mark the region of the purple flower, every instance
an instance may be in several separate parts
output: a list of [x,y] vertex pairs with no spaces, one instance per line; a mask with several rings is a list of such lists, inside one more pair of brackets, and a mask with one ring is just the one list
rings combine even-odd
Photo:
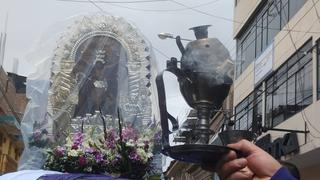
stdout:
[[133,127],[128,127],[124,129],[123,130],[122,132],[123,140],[127,141],[131,139],[135,141],[138,139],[138,135],[136,131]]
[[63,155],[65,151],[64,147],[58,146],[57,146],[55,150],[55,154],[59,156],[63,156]]
[[159,132],[155,133],[154,138],[154,143],[157,144],[161,144],[162,132],[161,131],[157,131]]
[[131,152],[129,155],[129,158],[132,160],[136,161],[140,161],[140,156],[134,151],[135,152]]
[[114,149],[115,148],[116,140],[116,135],[115,130],[110,130],[107,134],[105,144],[106,147],[110,149]]
[[81,166],[85,166],[87,162],[86,158],[84,156],[80,156],[78,159],[79,165]]
[[103,161],[104,159],[103,160],[103,155],[101,153],[97,153],[95,156],[95,159],[97,163],[99,163]]
[[93,148],[91,146],[90,148],[86,148],[85,152],[88,153],[93,154],[97,151]]
[[84,139],[84,135],[81,133],[75,133],[73,136],[73,142],[72,149],[78,150],[76,149],[78,149],[80,145],[82,145]]

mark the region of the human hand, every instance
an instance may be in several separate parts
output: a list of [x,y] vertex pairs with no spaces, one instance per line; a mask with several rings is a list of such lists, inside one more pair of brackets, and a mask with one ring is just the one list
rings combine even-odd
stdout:
[[270,179],[281,167],[279,162],[266,152],[261,149],[250,142],[246,140],[242,140],[234,144],[229,144],[228,147],[232,148],[241,152],[244,156],[244,158],[239,158],[238,160],[236,153],[232,151],[226,156],[224,160],[217,168],[217,172],[222,180],[232,180],[253,179],[257,180]]

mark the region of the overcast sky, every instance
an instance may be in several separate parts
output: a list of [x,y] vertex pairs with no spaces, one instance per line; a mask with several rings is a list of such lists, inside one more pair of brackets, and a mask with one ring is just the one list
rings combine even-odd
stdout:
[[[169,57],[174,56],[180,58],[180,54],[173,40],[160,40],[156,35],[161,32],[168,32],[176,35],[180,35],[186,38],[193,39],[194,35],[188,28],[195,26],[206,24],[211,24],[212,26],[209,31],[211,37],[215,37],[219,39],[234,53],[234,45],[232,42],[232,22],[224,19],[213,17],[220,16],[231,20],[233,16],[233,0],[184,0],[168,1],[164,0],[159,2],[139,3],[130,3],[126,4],[120,3],[115,4],[103,3],[97,3],[103,10],[111,14],[123,17],[132,23],[136,25],[149,40],[153,46],[164,53]],[[6,57],[4,67],[8,71],[12,71],[12,58],[19,58],[20,64],[19,73],[25,75],[29,73],[29,69],[24,67],[25,61],[25,56],[36,44],[41,34],[54,24],[61,22],[72,16],[87,13],[101,11],[91,3],[82,3],[66,2],[54,0],[0,0],[0,30],[3,31],[6,13],[8,13],[8,33]],[[167,58],[156,51],[155,51],[160,67],[164,69],[164,63]],[[197,7],[196,10],[203,12],[203,14],[185,7]],[[131,0],[105,0],[107,1],[118,2],[129,1]]]
[[[19,65],[18,74],[27,75],[34,71],[33,64],[26,63],[28,59],[26,55],[32,51],[36,50],[40,39],[40,35],[44,32],[50,32],[50,28],[60,28],[55,25],[75,15],[98,12],[102,9],[107,13],[123,17],[136,26],[148,39],[156,50],[154,50],[158,64],[160,70],[165,67],[165,61],[172,56],[180,58],[180,53],[177,48],[174,40],[160,40],[156,35],[161,32],[167,32],[176,35],[181,35],[183,38],[194,39],[193,31],[187,30],[191,27],[208,24],[213,25],[209,30],[209,36],[218,38],[229,50],[231,55],[234,57],[235,51],[232,35],[232,29],[233,9],[233,0],[165,0],[157,2],[133,3],[97,3],[99,9],[91,3],[82,3],[66,2],[54,0],[0,0],[0,31],[4,31],[5,20],[6,14],[8,14],[7,41],[5,60],[3,67],[7,71],[12,71],[12,62],[14,58],[19,58]],[[174,77],[171,74],[167,79],[169,90],[168,108],[174,116],[179,116],[181,120],[186,114],[187,105],[179,95],[178,85]],[[122,2],[131,0],[104,0],[111,2]],[[162,51],[165,55],[158,52]]]

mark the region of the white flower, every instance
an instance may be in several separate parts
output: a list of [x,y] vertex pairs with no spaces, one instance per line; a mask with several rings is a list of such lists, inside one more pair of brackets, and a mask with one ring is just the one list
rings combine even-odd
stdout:
[[138,148],[137,151],[138,156],[139,155],[141,159],[144,164],[148,162],[148,156],[146,152],[141,148]]
[[135,144],[134,140],[130,139],[127,143],[126,141],[126,145],[129,147],[134,147],[135,145]]
[[68,156],[77,157],[78,155],[78,151],[74,150],[70,150],[68,153]]

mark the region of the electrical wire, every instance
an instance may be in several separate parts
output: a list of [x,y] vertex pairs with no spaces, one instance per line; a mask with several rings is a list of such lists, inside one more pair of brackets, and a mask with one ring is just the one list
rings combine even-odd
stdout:
[[[189,10],[189,8],[170,9],[150,9],[136,8],[122,5],[116,4],[108,4],[112,6],[113,6],[127,9],[135,11],[150,12],[175,12]],[[215,3],[219,1],[222,1],[220,0],[214,0],[216,1],[212,1],[205,3],[200,4],[192,7],[194,8],[198,8],[203,6],[207,6],[207,5]]]
[[107,12],[93,1],[92,0],[88,0],[88,2],[89,2],[95,6],[97,8],[103,13],[105,13],[111,15],[111,14]]
[[[134,8],[126,6],[119,5],[119,2],[115,2],[99,1],[90,1],[90,3],[96,3],[94,4],[100,3],[104,3],[113,6],[124,8],[132,10],[148,12],[171,12],[188,10],[192,10],[192,11],[218,19],[230,22],[239,24],[244,25],[245,23],[221,16],[218,16],[195,8],[197,8],[205,5],[209,3],[206,3],[195,6],[188,6],[184,4],[174,0],[168,0],[166,1],[170,1],[178,5],[185,7],[186,8],[179,9],[175,9],[169,10],[171,9],[164,10],[160,10],[154,9],[156,10],[144,9]],[[300,32],[305,33],[303,32],[312,33],[320,33],[320,31],[306,31],[290,29],[273,28],[267,27],[269,28],[261,27],[262,29],[279,30],[283,31]],[[80,0],[55,0],[58,1],[66,2],[83,3],[88,3],[88,1]],[[214,2],[216,1],[213,1],[213,2],[209,2],[210,4]],[[255,27],[259,27],[261,26],[257,26]],[[218,1],[220,0],[215,0]]]
[[[143,3],[161,2],[170,1],[168,0],[144,0],[128,1],[105,1],[99,0],[101,1],[96,0],[91,2],[98,3],[102,3],[106,4],[111,3],[124,4],[128,4]],[[83,0],[56,0],[59,1],[63,1],[74,2],[83,3],[87,3],[87,1]]]
[[151,47],[156,50],[159,54],[168,59],[170,59],[170,57],[168,56],[160,50],[153,46]]
[[[207,15],[211,15],[209,16],[220,18],[226,20],[231,20],[223,17],[217,16],[204,12],[198,10],[191,7],[189,7],[185,5],[174,0],[170,0],[173,2],[180,5],[190,9],[197,12]],[[297,51],[297,49],[296,45],[293,40],[291,33],[292,32],[294,31],[289,28],[285,29],[287,30],[292,43],[296,51]],[[93,1],[89,0],[88,1],[90,2],[102,11],[105,12],[102,8],[96,5]],[[155,47],[155,51],[156,50],[166,57],[169,58],[168,56],[167,56],[163,53],[157,49]],[[318,130],[314,127],[310,124],[309,125],[313,127],[313,129],[317,130],[317,132],[319,132],[320,134],[320,131]],[[310,123],[309,121],[304,119],[306,123]],[[302,108],[302,113],[303,115],[304,111]],[[315,2],[313,6],[314,8],[315,6]],[[287,22],[287,27],[289,26]],[[308,31],[304,32],[307,33],[308,33]],[[304,15],[305,16],[307,13]],[[319,20],[319,15],[318,18]],[[300,32],[302,32],[301,30]]]
[[226,20],[224,21],[228,21],[234,23],[245,24],[242,22],[236,21],[232,19],[221,16],[219,16],[203,11],[197,9],[186,5],[175,0],[169,0],[172,2],[178,5],[182,6],[195,12],[197,12],[201,14],[216,18]]

